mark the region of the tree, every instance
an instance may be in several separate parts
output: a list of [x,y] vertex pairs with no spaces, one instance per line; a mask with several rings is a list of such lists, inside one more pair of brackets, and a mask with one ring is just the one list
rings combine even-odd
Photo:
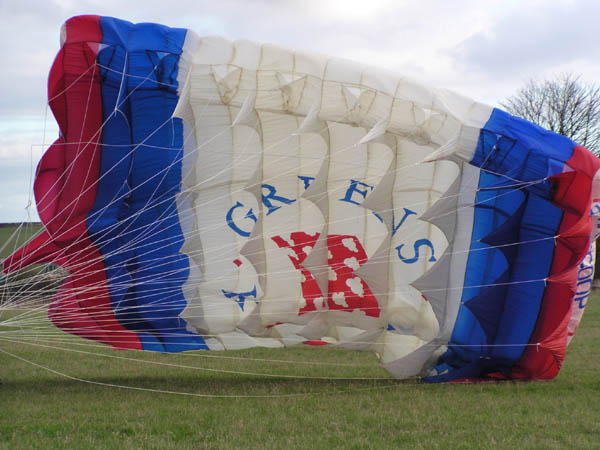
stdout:
[[586,84],[580,81],[580,77],[572,74],[564,74],[552,80],[537,81],[531,80],[513,96],[501,103],[502,107],[513,115],[517,115],[541,126],[563,135],[584,146],[597,155],[600,155],[600,87],[596,85]]

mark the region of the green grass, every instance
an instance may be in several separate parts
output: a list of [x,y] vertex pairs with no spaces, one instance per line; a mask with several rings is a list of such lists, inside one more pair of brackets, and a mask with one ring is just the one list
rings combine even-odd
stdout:
[[[8,299],[18,299],[30,301],[33,293],[37,302],[47,302],[51,299],[62,280],[62,271],[49,275],[45,271],[55,266],[32,264],[8,275],[0,274],[0,304]],[[0,262],[36,235],[42,228],[41,223],[25,223],[21,226],[14,224],[0,224]]]
[[27,223],[22,226],[20,230],[14,233],[17,230],[18,226],[14,224],[0,224],[0,248],[12,237],[12,239],[0,252],[0,258],[4,258],[10,255],[13,251],[17,249],[24,243],[41,230],[42,225],[38,223]]
[[[19,342],[0,341],[0,448],[166,448],[189,449],[220,448],[408,448],[413,449],[460,448],[600,448],[600,295],[594,294],[557,379],[545,382],[457,385],[434,385],[388,380],[344,380],[331,377],[388,377],[384,371],[375,366],[375,355],[329,348],[256,349],[222,353],[193,352],[176,355],[112,350],[55,330],[38,314],[36,335],[51,331],[51,336],[33,341],[22,337]],[[261,358],[350,365],[330,366],[256,361]],[[323,379],[271,377],[232,372],[324,377]],[[213,398],[217,395],[267,396],[263,398]],[[51,372],[40,366],[77,378],[108,385],[91,384]],[[241,360],[206,357],[211,355],[246,358]],[[37,366],[3,352],[34,362]]]
[[[0,449],[23,448],[63,449],[68,448],[161,448],[185,449],[224,448],[357,448],[398,448],[419,449],[502,448],[549,449],[600,448],[600,294],[593,295],[562,369],[556,380],[545,382],[457,385],[427,385],[414,381],[396,382],[377,366],[375,355],[330,348],[253,349],[235,352],[191,352],[183,354],[161,354],[112,350],[105,346],[65,334],[48,323],[43,308],[17,327],[0,326]],[[0,310],[0,322],[25,312]],[[0,243],[14,231],[14,227],[0,227]],[[35,226],[18,238],[21,243],[39,227]]]

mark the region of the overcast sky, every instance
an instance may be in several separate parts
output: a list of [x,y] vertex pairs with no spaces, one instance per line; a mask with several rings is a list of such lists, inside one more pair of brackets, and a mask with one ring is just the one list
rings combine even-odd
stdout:
[[[0,222],[28,220],[26,208],[29,199],[30,176],[44,148],[56,138],[57,130],[53,117],[46,109],[46,82],[48,71],[59,46],[59,27],[69,17],[82,14],[108,15],[136,22],[158,22],[167,25],[192,29],[201,34],[221,35],[232,39],[245,38],[347,58],[393,70],[435,86],[448,88],[488,104],[496,105],[530,79],[542,79],[566,72],[577,74],[586,82],[600,82],[600,39],[598,32],[599,0],[419,0],[163,0],[0,0],[0,60],[1,64],[0,109]],[[37,220],[37,215],[32,207],[30,219]]]

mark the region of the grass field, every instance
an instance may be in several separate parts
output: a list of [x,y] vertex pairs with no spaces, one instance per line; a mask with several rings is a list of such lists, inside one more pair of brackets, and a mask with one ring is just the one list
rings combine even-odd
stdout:
[[[43,449],[86,448],[163,448],[186,449],[239,448],[357,449],[368,448],[449,449],[472,448],[600,449],[600,293],[594,293],[559,375],[554,381],[525,383],[425,385],[414,380],[398,382],[377,366],[375,355],[332,348],[299,347],[286,349],[256,349],[234,352],[192,352],[177,354],[118,351],[64,333],[50,325],[44,310],[0,310],[0,449],[25,448]],[[10,327],[1,322],[19,316],[21,321]],[[0,243],[8,231],[0,227]]]
[[[37,314],[33,333],[23,329],[20,339],[0,338],[0,448],[167,448],[190,449],[215,448],[518,448],[600,448],[600,295],[594,295],[566,358],[563,369],[555,381],[468,385],[426,385],[415,381],[399,382],[388,379],[386,373],[375,365],[374,355],[330,348],[256,349],[240,352],[215,353],[197,352],[173,355],[111,350],[55,330]],[[2,319],[17,314],[4,312]],[[366,378],[362,380],[332,378]]]
[[[24,224],[18,231],[16,225],[12,224],[0,224],[0,247],[4,247],[4,243],[8,243],[0,252],[0,258],[4,258],[10,254],[16,249],[18,248],[40,230],[42,226],[38,223],[32,223],[30,224]],[[6,242],[10,239],[10,242]]]
[[[38,302],[47,302],[51,297],[60,284],[64,273],[60,270],[51,275],[44,271],[58,267],[54,265],[48,266],[35,264],[6,276],[0,273],[0,304],[9,298],[13,299],[18,297],[33,301],[34,296]],[[20,226],[16,224],[0,224],[0,261],[8,256],[33,237],[42,229],[41,223],[25,223]]]

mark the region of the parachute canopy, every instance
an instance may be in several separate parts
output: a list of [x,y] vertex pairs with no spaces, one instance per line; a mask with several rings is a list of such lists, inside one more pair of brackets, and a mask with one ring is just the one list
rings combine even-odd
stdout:
[[80,16],[67,21],[62,32],[62,46],[49,75],[49,103],[62,132],[39,162],[34,191],[44,231],[3,263],[7,273],[32,263],[57,262],[70,272],[49,308],[49,319],[66,331],[120,348],[162,351],[241,349],[255,346],[280,347],[302,343],[327,344],[377,352],[384,367],[399,378],[421,375],[431,382],[482,378],[547,379],[557,375],[586,301],[593,269],[592,198],[600,197],[596,175],[600,160],[568,139],[496,109],[446,91],[429,88],[404,77],[348,61],[252,42],[200,36],[191,31],[146,23],[136,25],[110,17]]

